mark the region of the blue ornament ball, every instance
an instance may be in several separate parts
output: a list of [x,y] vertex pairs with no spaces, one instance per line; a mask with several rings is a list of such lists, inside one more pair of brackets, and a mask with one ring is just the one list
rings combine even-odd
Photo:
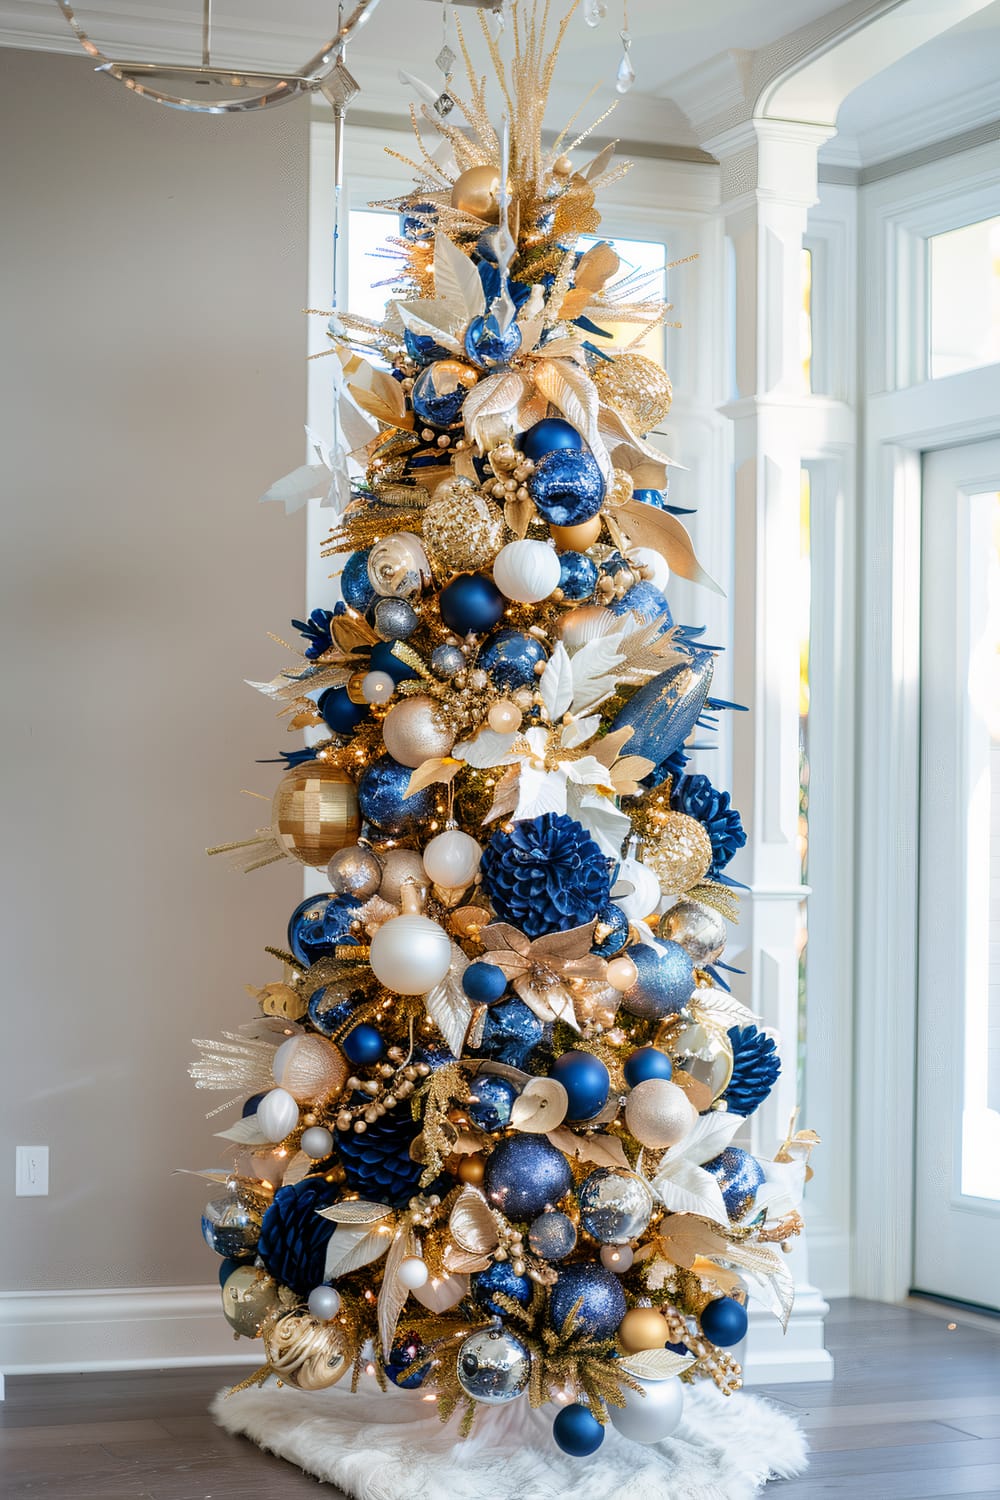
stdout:
[[349,1018],[355,1006],[363,1002],[366,998],[363,990],[354,988],[351,980],[338,980],[315,991],[310,998],[307,1012],[309,1020],[316,1030],[330,1038]]
[[507,978],[503,971],[497,966],[484,961],[470,963],[463,973],[461,982],[464,992],[469,999],[478,1004],[490,1004],[500,999],[507,987]]
[[595,938],[600,937],[600,941],[595,941],[591,951],[606,959],[616,955],[627,945],[629,933],[629,919],[621,907],[614,903],[610,903],[597,914],[598,926],[595,933]]
[[529,492],[540,515],[552,525],[573,526],[589,520],[600,511],[605,492],[604,478],[596,461],[589,453],[567,449],[551,452],[538,461],[528,481]]
[[723,1297],[709,1302],[701,1313],[701,1326],[705,1337],[718,1347],[728,1348],[737,1344],[745,1337],[748,1326],[748,1317],[745,1308],[733,1298]]
[[384,1363],[385,1373],[392,1383],[402,1389],[415,1389],[422,1385],[432,1370],[432,1355],[415,1332],[397,1333],[391,1346],[388,1359]]
[[410,394],[410,400],[414,411],[421,421],[432,427],[447,428],[461,426],[461,409],[467,394],[478,378],[475,371],[462,361],[448,358],[435,361],[424,368],[416,378]]
[[360,613],[365,613],[374,601],[375,593],[370,581],[367,567],[370,549],[349,554],[340,577],[341,594],[345,603]]
[[370,1025],[363,1023],[357,1026],[344,1037],[340,1043],[340,1047],[349,1062],[356,1066],[370,1065],[378,1061],[385,1052],[385,1042],[380,1033]]
[[572,1265],[559,1273],[550,1293],[549,1320],[555,1330],[560,1333],[576,1302],[581,1301],[571,1326],[571,1331],[582,1331],[593,1339],[613,1338],[627,1310],[627,1302],[618,1276],[601,1266],[592,1264]]
[[357,945],[357,937],[351,934],[350,927],[360,903],[356,898],[345,895],[321,894],[306,897],[294,910],[289,921],[287,934],[289,947],[298,962],[310,965],[322,957],[330,955],[338,945]]
[[329,729],[335,734],[350,735],[370,715],[370,707],[367,703],[356,704],[350,698],[346,687],[342,686],[329,689],[322,693],[317,701],[317,707]]
[[511,628],[502,628],[487,638],[480,648],[476,660],[476,667],[487,672],[494,686],[503,691],[512,691],[525,686],[534,686],[536,682],[535,665],[546,660],[545,649],[536,638]]
[[582,436],[572,424],[561,418],[546,418],[537,423],[517,438],[518,449],[528,458],[536,462],[547,454],[557,450],[581,450],[583,446]]
[[568,1162],[561,1152],[542,1135],[516,1135],[500,1140],[487,1159],[484,1176],[484,1189],[487,1196],[510,1219],[521,1222],[534,1218],[549,1206],[554,1206],[569,1190],[572,1184],[572,1175]]
[[519,326],[514,321],[503,331],[496,317],[488,314],[473,319],[468,326],[464,339],[465,354],[474,364],[485,367],[507,364],[521,346],[522,336]]
[[412,771],[385,754],[366,769],[358,785],[358,803],[362,817],[376,829],[388,837],[395,837],[419,829],[424,821],[432,815],[436,806],[434,791],[430,786],[407,798],[406,793]]
[[482,1074],[473,1079],[470,1086],[471,1092],[468,1108],[469,1117],[478,1128],[489,1133],[497,1133],[508,1125],[518,1090],[509,1080],[490,1074]]
[[671,1080],[673,1071],[673,1066],[670,1057],[655,1046],[646,1046],[636,1050],[625,1062],[623,1070],[626,1083],[631,1088],[651,1079]]
[[264,1092],[258,1092],[249,1097],[245,1102],[242,1108],[242,1117],[246,1118],[255,1114],[260,1103],[264,1096]]
[[574,551],[568,551],[559,554],[560,570],[559,587],[562,591],[564,598],[573,602],[581,602],[592,598],[598,581],[599,572],[596,562],[586,554]]
[[541,1214],[530,1224],[528,1235],[528,1243],[533,1253],[548,1261],[559,1261],[571,1253],[576,1246],[577,1232],[574,1222],[568,1215],[557,1210]]
[[601,1111],[607,1102],[610,1088],[610,1076],[607,1068],[599,1058],[588,1052],[570,1050],[558,1056],[550,1071],[550,1076],[564,1086],[568,1096],[567,1119],[573,1123],[591,1119]]
[[445,624],[459,635],[464,636],[470,633],[481,634],[493,629],[503,617],[507,602],[490,577],[481,573],[465,573],[455,578],[443,589],[439,597],[440,612]]
[[757,1192],[766,1180],[764,1169],[756,1158],[741,1148],[730,1146],[703,1165],[703,1169],[713,1176],[719,1184],[727,1212],[731,1221],[741,1221],[753,1210]]
[[512,998],[489,1009],[486,1017],[481,1045],[477,1053],[506,1065],[524,1069],[532,1053],[542,1040],[544,1029],[543,1024],[519,998]]
[[386,672],[397,683],[417,675],[413,668],[409,666],[392,653],[393,642],[381,641],[372,647],[369,665],[369,670]]
[[569,1456],[580,1458],[591,1456],[604,1442],[604,1427],[596,1420],[588,1406],[576,1402],[563,1407],[557,1414],[553,1423],[553,1438],[557,1446]]
[[470,1289],[477,1304],[493,1315],[503,1317],[507,1315],[502,1306],[493,1299],[498,1291],[525,1308],[531,1300],[532,1282],[525,1276],[515,1275],[509,1260],[492,1263],[488,1270],[473,1275],[470,1280]]
[[635,983],[622,997],[622,1008],[630,1014],[646,1019],[657,1019],[679,1012],[690,998],[694,987],[694,965],[690,955],[678,944],[669,940],[659,941],[659,950],[647,944],[632,944],[625,951],[635,964],[639,975]]

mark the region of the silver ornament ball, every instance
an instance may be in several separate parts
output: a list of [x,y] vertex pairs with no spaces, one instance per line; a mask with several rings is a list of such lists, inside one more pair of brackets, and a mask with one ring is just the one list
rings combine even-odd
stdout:
[[463,1390],[472,1399],[485,1405],[500,1405],[515,1399],[524,1393],[529,1383],[531,1363],[529,1351],[521,1341],[506,1331],[490,1329],[471,1334],[460,1346],[457,1359],[457,1378]]
[[677,1376],[664,1380],[636,1379],[642,1391],[636,1391],[623,1384],[621,1388],[625,1403],[624,1407],[608,1406],[608,1415],[612,1424],[623,1437],[641,1444],[654,1444],[671,1435],[680,1424],[684,1403],[684,1388]]
[[593,1238],[604,1244],[623,1245],[641,1235],[648,1225],[654,1205],[650,1190],[638,1175],[630,1171],[611,1168],[601,1168],[591,1174],[579,1188],[580,1215],[583,1226]]
[[405,640],[414,632],[419,622],[419,618],[414,608],[405,598],[382,598],[375,608],[374,621],[376,632],[384,641]]
[[444,680],[449,680],[466,667],[466,658],[459,647],[444,644],[434,648],[431,654],[430,662],[432,669],[437,676]]
[[329,862],[327,869],[328,880],[335,893],[351,895],[366,900],[378,892],[383,875],[383,866],[373,851],[360,845],[353,845],[338,851]]
[[725,948],[727,934],[724,918],[713,909],[697,901],[681,900],[662,915],[658,928],[659,936],[680,944],[698,965],[715,962]]

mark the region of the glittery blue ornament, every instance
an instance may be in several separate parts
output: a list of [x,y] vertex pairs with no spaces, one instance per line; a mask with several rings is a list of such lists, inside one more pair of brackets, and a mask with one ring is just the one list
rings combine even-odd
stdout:
[[485,1271],[473,1275],[470,1279],[470,1288],[474,1299],[478,1305],[491,1314],[502,1317],[506,1316],[506,1311],[494,1298],[497,1291],[526,1308],[531,1300],[532,1282],[524,1275],[515,1275],[510,1260],[495,1262]]
[[351,1064],[357,1066],[366,1066],[377,1062],[385,1052],[385,1041],[379,1032],[369,1024],[362,1023],[354,1028],[340,1042],[341,1049]]
[[591,454],[571,449],[561,449],[549,453],[539,460],[528,482],[529,492],[540,515],[551,524],[562,526],[577,525],[598,514],[604,498],[605,484],[601,470]]
[[417,675],[414,669],[395,656],[392,651],[393,642],[380,641],[372,647],[369,662],[369,670],[385,671],[397,683]]
[[670,803],[672,809],[684,813],[702,823],[712,844],[713,860],[706,879],[717,879],[739,848],[745,846],[746,838],[739,812],[731,806],[729,793],[715,788],[706,775],[689,775],[679,779],[672,789]]
[[528,1241],[530,1249],[541,1258],[553,1262],[563,1259],[574,1250],[577,1240],[576,1226],[568,1215],[557,1210],[538,1215],[529,1226]]
[[517,440],[517,445],[526,457],[537,463],[541,459],[547,454],[559,450],[583,450],[583,438],[572,424],[561,418],[545,418],[520,435]]
[[406,793],[412,771],[387,754],[382,756],[366,769],[358,786],[358,802],[361,816],[376,829],[388,837],[396,837],[419,828],[425,819],[432,815],[436,806],[434,790],[428,787],[407,798]]
[[421,1386],[431,1372],[433,1356],[415,1331],[397,1333],[391,1346],[388,1359],[384,1361],[385,1374],[392,1383],[402,1389],[415,1389]]
[[356,704],[350,698],[346,687],[342,686],[328,689],[317,698],[317,708],[330,730],[335,734],[350,735],[370,714],[370,707],[367,703]]
[[588,1052],[570,1050],[561,1054],[552,1065],[549,1075],[565,1088],[568,1100],[566,1118],[573,1123],[590,1120],[602,1110],[607,1102],[610,1088],[610,1076],[607,1068],[599,1058]]
[[509,1218],[519,1222],[532,1219],[549,1205],[553,1206],[566,1194],[572,1183],[572,1174],[566,1157],[542,1135],[516,1135],[501,1140],[487,1158],[484,1176],[484,1189],[487,1196]]
[[535,685],[537,680],[534,671],[535,665],[546,660],[545,649],[536,638],[511,628],[502,628],[486,639],[477,654],[476,666],[487,672],[494,687],[505,692],[513,691],[520,687]]
[[611,726],[612,733],[629,726],[634,730],[628,744],[628,755],[641,755],[658,764],[684,743],[702,712],[712,679],[713,659],[709,653],[698,653],[690,663],[678,663],[642,686],[616,716]]
[[744,1028],[733,1027],[727,1033],[733,1049],[733,1074],[723,1096],[730,1112],[744,1116],[752,1114],[770,1094],[781,1071],[781,1061],[774,1039],[752,1024]]
[[349,554],[340,577],[341,594],[346,604],[360,613],[365,613],[374,601],[375,593],[370,581],[367,568],[370,549]]
[[661,1050],[653,1046],[647,1046],[638,1049],[630,1055],[625,1062],[623,1070],[626,1083],[632,1089],[640,1083],[656,1078],[667,1080],[672,1079],[673,1067],[671,1058]]
[[375,605],[373,618],[376,631],[385,641],[406,641],[413,633],[419,623],[419,616],[409,601],[399,597],[382,597]]
[[306,897],[294,910],[289,921],[287,934],[289,949],[300,963],[310,965],[322,957],[331,955],[339,944],[357,946],[358,938],[350,933],[350,926],[361,903],[354,896],[322,894]]
[[[349,1130],[336,1133],[334,1152],[344,1170],[347,1188],[367,1200],[399,1207],[405,1206],[418,1190],[423,1167],[411,1159],[410,1148],[421,1127],[419,1122],[413,1121],[407,1108],[397,1108],[371,1123],[363,1134]],[[368,1096],[356,1095],[357,1102]],[[311,1285],[322,1279],[320,1274]]]
[[765,1172],[760,1163],[749,1153],[741,1148],[730,1146],[723,1150],[720,1154],[703,1164],[703,1169],[713,1176],[719,1184],[730,1221],[737,1222],[745,1218],[753,1209],[757,1192],[765,1181]]
[[499,322],[492,314],[472,319],[463,338],[466,356],[475,364],[484,368],[492,366],[507,364],[520,348],[522,340],[521,330],[516,322],[511,322],[506,329],[501,329]]
[[544,1032],[543,1024],[520,999],[513,998],[491,1008],[486,1017],[482,1040],[478,1053],[506,1065],[524,1069],[532,1053],[542,1040]]
[[324,1035],[331,1036],[348,1020],[355,1006],[363,1002],[366,997],[362,989],[351,989],[350,982],[339,981],[316,990],[309,999],[308,1016],[311,1024]]
[[559,586],[565,599],[574,602],[581,602],[592,598],[598,581],[599,572],[596,562],[586,554],[574,551],[567,551],[560,554],[560,575]]
[[322,1175],[314,1174],[304,1178],[298,1183],[280,1188],[264,1215],[258,1245],[258,1254],[268,1272],[279,1282],[304,1297],[324,1280],[327,1246],[336,1226],[317,1212],[339,1200],[343,1189],[327,1182]]
[[595,1264],[581,1264],[568,1267],[558,1273],[558,1278],[550,1293],[549,1320],[554,1329],[561,1333],[576,1302],[581,1304],[570,1326],[570,1332],[582,1331],[592,1338],[605,1339],[614,1336],[627,1310],[627,1302],[619,1279],[613,1272]]
[[565,814],[549,813],[516,823],[509,832],[501,830],[494,834],[483,852],[480,869],[484,888],[499,919],[512,923],[531,938],[580,926],[592,920],[608,901],[610,883],[607,858],[583,827]]
[[413,410],[423,423],[436,428],[449,428],[461,425],[461,407],[469,390],[476,381],[476,374],[469,366],[452,358],[445,358],[426,366],[416,378],[410,394]]
[[629,929],[629,920],[622,908],[614,903],[609,903],[598,912],[593,952],[606,959],[614,956],[621,951],[628,941]]
[[646,944],[633,944],[626,949],[627,956],[633,960],[638,971],[636,982],[622,997],[622,1008],[630,1014],[647,1019],[657,1019],[678,1012],[690,999],[694,986],[693,961],[685,949],[672,940],[658,942],[658,949]]
[[464,636],[470,633],[480,634],[491,630],[503,617],[507,602],[490,577],[481,573],[466,573],[458,576],[443,589],[439,597],[440,612],[445,624],[459,635]]
[[468,1112],[470,1118],[478,1128],[488,1133],[495,1133],[505,1128],[509,1123],[514,1102],[517,1097],[518,1090],[509,1080],[492,1074],[482,1074],[472,1080],[470,1086],[471,1091]]
[[500,999],[507,987],[507,979],[502,969],[485,961],[477,961],[467,966],[462,975],[461,981],[463,990],[467,997],[478,1004],[490,1004]]
[[700,1319],[702,1330],[706,1338],[719,1347],[728,1348],[737,1344],[745,1337],[748,1326],[748,1317],[745,1308],[733,1298],[723,1297],[709,1302],[702,1311]]
[[587,1457],[596,1452],[604,1440],[604,1428],[586,1405],[574,1402],[559,1410],[553,1422],[553,1439],[558,1447],[569,1456],[580,1458]]
[[647,580],[641,580],[619,598],[612,600],[608,607],[616,617],[623,617],[630,613],[636,615],[643,624],[648,624],[655,620],[660,619],[660,628],[657,634],[662,634],[672,626],[673,620],[667,599],[661,590]]

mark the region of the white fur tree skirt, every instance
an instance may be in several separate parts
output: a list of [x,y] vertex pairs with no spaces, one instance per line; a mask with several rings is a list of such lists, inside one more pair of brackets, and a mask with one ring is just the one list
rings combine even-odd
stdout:
[[384,1395],[374,1389],[356,1396],[337,1388],[312,1394],[271,1386],[217,1396],[211,1408],[216,1422],[360,1500],[595,1500],[752,1500],[771,1478],[795,1476],[806,1467],[806,1441],[793,1419],[761,1399],[743,1393],[726,1399],[706,1382],[687,1388],[683,1422],[672,1438],[648,1448],[623,1439],[609,1425],[603,1446],[589,1459],[571,1459],[557,1449],[550,1434],[555,1407],[533,1412],[524,1399],[502,1408],[483,1408],[469,1440],[456,1440],[456,1422],[444,1426],[417,1395],[392,1390]]

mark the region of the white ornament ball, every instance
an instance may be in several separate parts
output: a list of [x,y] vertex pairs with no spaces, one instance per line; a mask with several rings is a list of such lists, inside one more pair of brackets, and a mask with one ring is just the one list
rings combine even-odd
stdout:
[[627,1439],[642,1444],[654,1444],[670,1436],[680,1423],[683,1412],[684,1396],[683,1385],[676,1376],[668,1379],[655,1381],[640,1379],[641,1392],[635,1391],[624,1385],[620,1388],[625,1401],[624,1407],[611,1406],[607,1408],[609,1418],[616,1430]]
[[257,1122],[261,1132],[269,1142],[277,1142],[283,1140],[297,1125],[299,1118],[299,1107],[295,1099],[286,1089],[279,1087],[267,1092],[259,1103],[256,1113]]
[[348,1075],[348,1066],[341,1050],[324,1037],[312,1034],[300,1034],[289,1038],[274,1053],[273,1070],[276,1083],[300,1103],[323,1100],[340,1091]]
[[472,883],[479,869],[482,849],[479,843],[469,835],[459,829],[448,829],[432,838],[423,851],[423,864],[429,878],[436,884],[446,889],[463,889]]
[[624,1274],[633,1266],[634,1254],[630,1246],[626,1245],[607,1245],[602,1246],[600,1253],[601,1262],[605,1268],[619,1274]]
[[330,1321],[340,1310],[342,1303],[340,1295],[335,1288],[325,1284],[321,1284],[312,1290],[308,1299],[308,1308],[310,1313],[320,1321],[325,1322]]
[[400,1262],[396,1273],[398,1281],[407,1288],[412,1290],[417,1289],[425,1285],[429,1278],[428,1269],[423,1259],[418,1256],[409,1256],[403,1258]]
[[367,703],[374,705],[382,704],[390,699],[395,689],[395,682],[389,673],[379,670],[375,670],[367,673],[362,680],[361,687],[362,696]]
[[447,973],[451,963],[452,945],[449,936],[438,923],[423,915],[405,913],[384,923],[373,936],[370,947],[369,964],[377,979],[389,989],[399,994],[425,994],[441,981]]
[[544,542],[532,540],[519,540],[506,545],[494,560],[493,569],[494,583],[504,596],[516,602],[535,603],[547,598],[559,584],[561,573],[560,562],[554,549]]
[[662,591],[666,590],[670,580],[670,568],[664,557],[654,549],[645,547],[630,548],[627,554],[627,559],[647,567],[651,570],[650,582]]
[[314,1160],[323,1160],[332,1153],[333,1145],[333,1134],[327,1129],[320,1126],[314,1126],[305,1130],[302,1135],[300,1145],[303,1152]]
[[621,862],[618,878],[619,883],[629,883],[633,888],[631,893],[619,896],[613,893],[612,900],[624,911],[630,922],[643,921],[656,911],[662,899],[662,894],[658,877],[653,871],[634,858],[627,858]]
[[683,1089],[671,1081],[660,1078],[651,1078],[637,1084],[630,1092],[625,1107],[625,1120],[627,1128],[637,1141],[651,1148],[664,1149],[676,1145],[690,1133],[697,1118],[697,1114]]

